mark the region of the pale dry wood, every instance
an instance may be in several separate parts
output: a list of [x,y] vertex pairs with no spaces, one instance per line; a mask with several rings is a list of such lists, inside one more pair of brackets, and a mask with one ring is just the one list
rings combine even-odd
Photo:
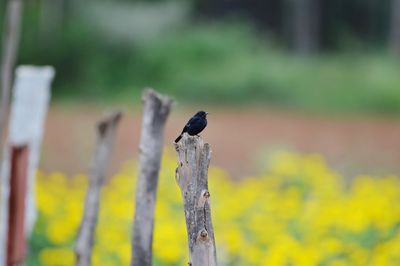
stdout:
[[160,165],[163,146],[163,137],[165,124],[171,108],[172,101],[169,97],[163,96],[151,89],[144,90],[142,100],[144,105],[143,116],[139,149],[140,153],[139,158],[140,163],[138,181],[136,191],[135,212],[133,232],[132,253],[132,257],[131,266],[150,266],[152,262],[152,248],[154,215],[154,211],[159,172]]
[[[4,130],[8,115],[9,110],[10,94],[12,84],[13,72],[14,67],[16,59],[17,52],[20,35],[20,31],[22,7],[23,5],[21,0],[9,0],[6,8],[5,25],[3,36],[3,46],[1,64],[1,78],[0,76],[2,94],[0,110],[0,153],[1,155],[3,143]],[[0,155],[0,161],[2,159]]]
[[188,236],[189,252],[190,260],[189,265],[196,266],[216,266],[217,264],[215,243],[213,225],[212,225],[208,186],[208,169],[210,161],[211,151],[208,143],[204,143],[201,137],[195,136],[190,136],[185,133],[180,141],[175,146],[178,155],[179,165],[176,171],[176,179],[181,191],[184,203],[184,209]]
[[85,206],[82,220],[75,247],[76,261],[76,265],[83,266],[91,265],[91,253],[93,244],[94,232],[98,217],[100,191],[105,181],[107,167],[110,160],[112,148],[116,133],[117,126],[119,121],[122,116],[120,112],[115,112],[108,115],[98,123],[97,130],[98,136],[91,167],[90,181],[85,200]]

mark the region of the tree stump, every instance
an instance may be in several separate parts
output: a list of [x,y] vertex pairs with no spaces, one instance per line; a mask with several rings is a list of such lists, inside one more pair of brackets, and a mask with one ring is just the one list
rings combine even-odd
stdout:
[[215,243],[213,225],[212,225],[208,186],[208,170],[211,153],[210,147],[208,143],[204,143],[201,137],[195,136],[192,137],[185,133],[180,141],[175,144],[179,162],[178,168],[176,170],[176,179],[181,191],[184,203],[184,209],[188,236],[189,252],[190,261],[188,265],[197,266],[216,266],[217,264]]

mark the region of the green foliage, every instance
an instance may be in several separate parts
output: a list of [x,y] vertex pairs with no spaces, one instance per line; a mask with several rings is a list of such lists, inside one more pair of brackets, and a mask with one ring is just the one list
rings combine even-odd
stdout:
[[181,102],[192,102],[226,104],[266,104],[322,111],[344,111],[396,113],[400,111],[400,63],[381,53],[345,51],[305,58],[295,56],[283,50],[271,39],[243,23],[228,21],[221,23],[188,23],[153,35],[149,38],[137,38],[130,36],[124,40],[118,39],[117,35],[109,35],[78,16],[67,20],[60,30],[46,36],[31,25],[38,25],[38,16],[32,11],[25,23],[21,47],[20,63],[39,64],[52,64],[57,68],[57,75],[54,86],[54,97],[59,100],[131,101],[139,98],[143,86],[152,86],[165,93],[170,94]]

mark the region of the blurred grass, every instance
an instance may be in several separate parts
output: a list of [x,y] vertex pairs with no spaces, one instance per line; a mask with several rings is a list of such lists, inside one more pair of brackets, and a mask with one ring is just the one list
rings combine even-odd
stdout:
[[[295,56],[286,51],[272,38],[264,33],[254,30],[250,25],[240,22],[201,23],[186,20],[184,15],[175,15],[181,18],[164,28],[155,26],[153,21],[150,28],[157,29],[156,34],[146,27],[146,22],[132,23],[142,25],[122,34],[106,23],[95,23],[107,19],[107,12],[96,12],[96,18],[87,19],[88,13],[66,21],[62,31],[52,35],[48,38],[38,38],[40,32],[31,29],[33,25],[37,24],[38,16],[32,13],[25,20],[25,27],[21,50],[20,63],[39,64],[53,64],[57,70],[54,93],[56,99],[62,101],[131,101],[138,99],[143,87],[152,86],[165,93],[170,94],[182,102],[226,104],[267,104],[310,110],[334,112],[342,111],[353,112],[400,113],[400,63],[382,52],[353,50],[324,54],[308,58]],[[107,25],[107,29],[101,28],[102,24]],[[170,11],[168,16],[173,16],[174,12]],[[159,19],[161,24],[167,20]],[[142,32],[150,31],[148,36]],[[156,14],[163,13],[158,10]]]

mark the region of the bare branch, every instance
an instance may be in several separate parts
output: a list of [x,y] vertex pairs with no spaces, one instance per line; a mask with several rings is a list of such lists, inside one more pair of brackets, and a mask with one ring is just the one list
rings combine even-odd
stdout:
[[393,55],[398,56],[400,56],[400,0],[392,0],[391,3],[391,13],[390,24],[389,43],[390,49]]
[[20,34],[20,30],[22,7],[23,6],[21,0],[9,0],[6,11],[5,27],[4,29],[2,58],[1,65],[1,84],[2,94],[0,110],[0,162],[2,158],[1,154],[2,154],[3,139],[6,121],[8,116],[9,108],[11,85],[12,87],[13,71],[14,67],[17,53]]
[[96,146],[91,167],[90,182],[85,201],[85,207],[81,224],[75,247],[76,259],[76,265],[82,266],[86,266],[90,265],[91,252],[93,244],[94,232],[98,217],[100,191],[105,181],[106,171],[110,159],[113,143],[115,138],[116,130],[119,121],[122,116],[120,112],[116,112],[109,115],[100,121],[97,126],[98,134]]
[[140,144],[139,146],[140,156],[140,166],[136,194],[136,202],[134,224],[133,232],[132,255],[131,266],[151,266],[152,258],[152,248],[154,215],[154,211],[159,171],[163,145],[163,137],[164,127],[171,108],[172,101],[170,98],[161,95],[151,89],[144,90],[142,101],[144,105]]
[[181,191],[184,202],[184,208],[188,235],[190,260],[189,265],[196,266],[217,266],[214,232],[211,218],[210,201],[209,203],[210,194],[208,190],[208,169],[211,153],[210,147],[208,143],[204,143],[201,137],[195,136],[192,137],[185,133],[181,141],[175,144],[175,147],[178,155],[179,165],[176,171],[176,179]]

